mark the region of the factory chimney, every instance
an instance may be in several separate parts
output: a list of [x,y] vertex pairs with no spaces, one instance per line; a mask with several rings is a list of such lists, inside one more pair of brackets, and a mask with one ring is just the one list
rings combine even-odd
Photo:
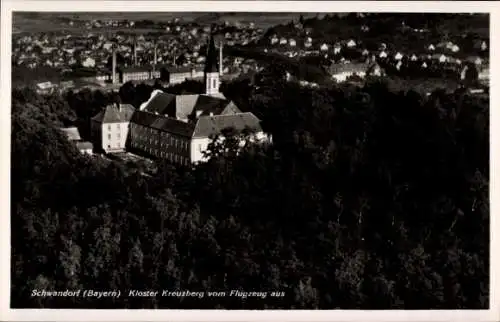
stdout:
[[137,64],[137,42],[138,41],[134,40],[133,52],[134,66],[137,66],[138,62]]
[[219,47],[219,72],[222,77],[223,73],[223,42],[221,39]]
[[153,70],[153,74],[154,74],[156,70],[154,69],[156,69],[157,59],[157,45],[155,42],[154,47],[154,55]]
[[111,81],[113,85],[114,84],[116,83],[116,70],[117,64],[116,51],[116,47],[117,46],[113,45],[112,52],[112,77]]

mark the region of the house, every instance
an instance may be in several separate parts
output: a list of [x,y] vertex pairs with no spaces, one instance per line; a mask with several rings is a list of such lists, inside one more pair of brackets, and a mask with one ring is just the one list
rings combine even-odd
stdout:
[[76,148],[82,153],[92,155],[93,153],[93,145],[91,142],[83,141],[81,142],[76,142]]
[[296,45],[296,40],[291,38],[288,42],[291,47],[295,47]]
[[328,44],[324,43],[320,46],[320,50],[323,51],[328,51],[329,47]]
[[363,78],[368,75],[373,76],[382,76],[383,72],[379,65],[376,63],[369,64],[367,63],[348,63],[346,64],[332,64],[329,69],[329,73],[333,79],[334,79],[338,82],[344,82],[350,77],[355,75]]
[[136,108],[128,104],[114,104],[106,106],[106,108],[91,119],[91,133],[93,141],[96,143],[96,148],[101,149],[107,153],[117,152],[121,152],[125,150],[129,127],[130,120]]
[[348,48],[352,48],[357,46],[356,42],[352,39],[348,41],[346,45]]
[[387,53],[385,51],[381,51],[379,54],[379,57],[382,58],[386,58],[387,57]]
[[43,82],[36,84],[36,92],[40,94],[51,94],[55,87],[55,85],[49,81],[45,82]]
[[374,62],[370,64],[369,64],[367,69],[366,72],[366,76],[371,76],[380,77],[385,75],[385,71],[384,70],[378,63]]
[[433,56],[432,54],[432,59],[435,60],[439,61],[440,63],[444,63],[448,61],[448,57],[446,55],[442,54],[434,54]]
[[95,67],[95,65],[96,63],[94,59],[90,57],[86,57],[83,61],[82,59],[82,63],[81,63],[83,67],[87,67],[91,68]]
[[488,43],[487,45],[486,41],[482,41],[481,45],[480,46],[481,51],[486,51],[488,48]]
[[410,59],[412,61],[417,61],[418,59],[418,57],[414,54],[413,54]]
[[460,52],[458,51],[460,50],[459,46],[454,44],[455,45],[452,45],[449,49],[454,53]]
[[311,47],[312,45],[312,39],[311,37],[307,37],[305,40],[304,46],[307,48]]
[[435,50],[435,46],[432,44],[431,44],[426,48],[430,51],[434,51]]
[[274,45],[278,43],[279,41],[278,37],[275,35],[273,35],[270,39],[271,46],[272,45]]
[[398,52],[394,57],[394,59],[400,61],[403,57],[403,55],[402,54]]
[[77,149],[82,153],[88,154],[92,155],[93,151],[93,147],[92,143],[85,141],[81,140],[80,134],[78,128],[74,127],[68,127],[66,128],[60,128],[60,129],[70,142],[74,143]]

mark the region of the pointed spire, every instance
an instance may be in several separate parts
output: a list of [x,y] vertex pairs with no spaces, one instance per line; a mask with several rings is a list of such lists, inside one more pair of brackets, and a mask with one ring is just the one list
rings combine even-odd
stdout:
[[206,59],[205,68],[205,73],[212,73],[219,72],[218,59],[218,54],[216,49],[213,31],[213,26],[212,29],[210,37]]

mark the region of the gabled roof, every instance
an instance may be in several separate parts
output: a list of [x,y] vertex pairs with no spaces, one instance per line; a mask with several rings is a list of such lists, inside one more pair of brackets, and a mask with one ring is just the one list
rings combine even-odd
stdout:
[[260,125],[260,121],[251,111],[246,113],[230,114],[226,115],[210,116],[203,116],[198,119],[193,134],[193,138],[203,138],[215,135],[220,134],[223,129],[233,128],[238,131],[241,131],[247,128],[255,132],[263,131]]
[[151,113],[144,111],[136,111],[133,115],[131,122],[137,124],[148,127],[186,137],[191,137],[194,130],[195,125],[193,123],[189,123],[178,120],[164,116]]
[[76,141],[81,140],[81,137],[79,131],[77,127],[71,127],[67,128],[62,128],[60,129],[67,137],[70,141]]
[[120,108],[116,105],[109,105],[102,111],[92,118],[92,120],[102,123],[118,123],[129,122],[135,110],[133,106],[129,104],[119,104]]
[[226,99],[217,97],[197,94],[177,95],[162,92],[158,90],[152,93],[152,97],[147,102],[141,106],[141,110],[152,113],[156,113],[160,115],[166,115],[173,118],[180,119],[187,119],[192,113],[201,112],[201,115],[208,115],[212,113],[215,115],[222,114],[227,108],[235,113],[241,112],[234,103]]

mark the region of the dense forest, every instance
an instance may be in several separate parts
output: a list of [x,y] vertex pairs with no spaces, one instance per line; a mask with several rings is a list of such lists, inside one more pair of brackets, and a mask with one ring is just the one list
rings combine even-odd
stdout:
[[[390,92],[384,82],[372,81],[361,87],[330,86],[312,89],[285,82],[271,72],[254,86],[233,86],[249,89],[240,100],[262,120],[262,127],[273,136],[273,144],[247,145],[237,153],[235,147],[245,134],[230,132],[223,144],[210,145],[211,160],[192,169],[159,162],[157,174],[146,178],[116,162],[104,163],[99,157],[83,156],[57,131],[57,127],[91,115],[115,98],[96,92],[72,93],[66,96],[41,97],[28,90],[12,92],[12,221],[11,306],[15,308],[60,308],[301,309],[467,309],[489,308],[489,101],[458,91],[450,95],[438,90],[426,98],[413,91]],[[284,298],[225,298],[127,297],[122,294],[130,289],[149,290],[230,291],[284,291]],[[30,297],[32,289],[61,290],[71,289],[122,290],[121,298]],[[131,91],[147,97],[147,89],[131,87],[119,91],[122,101],[134,100]],[[240,94],[227,83],[224,90],[235,96]]]

